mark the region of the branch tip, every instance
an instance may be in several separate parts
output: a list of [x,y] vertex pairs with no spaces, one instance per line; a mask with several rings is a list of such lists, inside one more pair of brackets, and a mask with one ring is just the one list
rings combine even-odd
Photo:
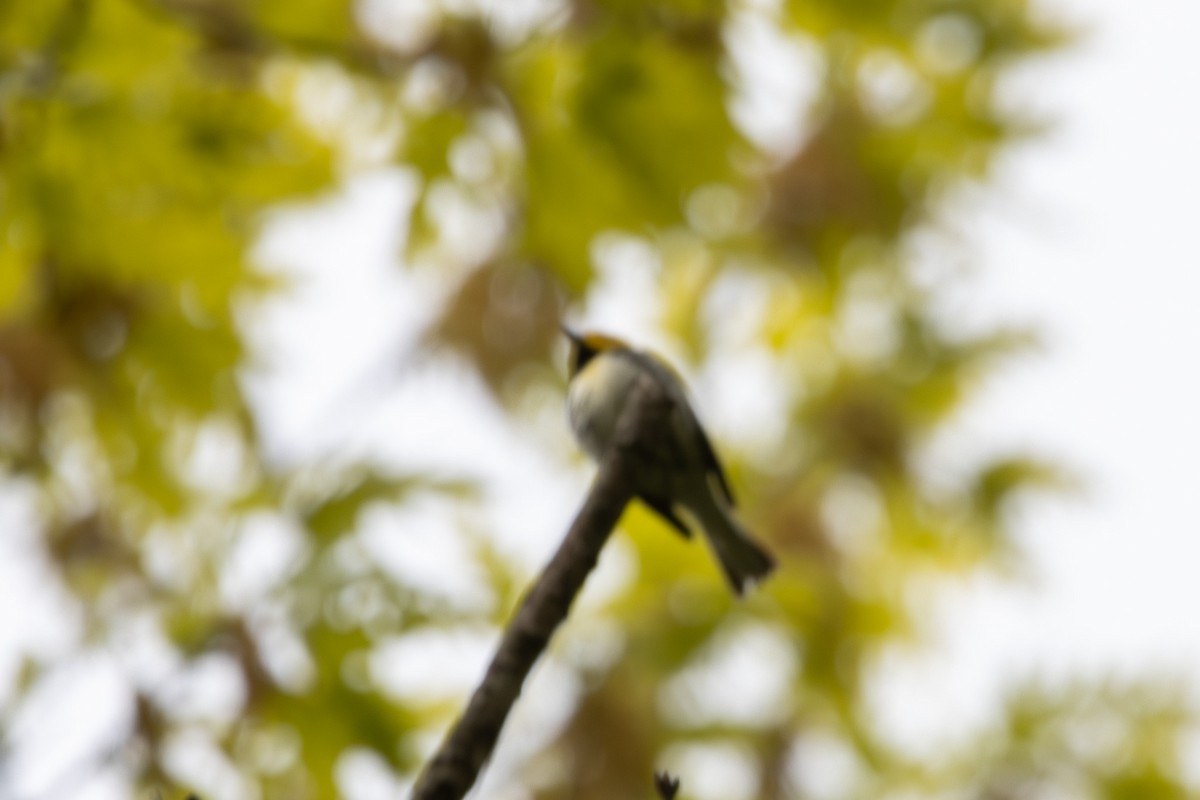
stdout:
[[655,786],[659,796],[663,800],[674,800],[680,788],[680,779],[671,775],[670,772],[664,771],[655,773],[654,778]]

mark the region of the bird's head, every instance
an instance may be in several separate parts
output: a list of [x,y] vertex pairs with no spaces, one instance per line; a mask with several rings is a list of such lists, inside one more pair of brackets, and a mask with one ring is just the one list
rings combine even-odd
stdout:
[[627,344],[620,340],[606,335],[592,332],[584,333],[579,333],[563,325],[561,329],[570,342],[570,352],[568,360],[568,378],[573,379],[591,359],[604,352],[616,349],[628,348]]

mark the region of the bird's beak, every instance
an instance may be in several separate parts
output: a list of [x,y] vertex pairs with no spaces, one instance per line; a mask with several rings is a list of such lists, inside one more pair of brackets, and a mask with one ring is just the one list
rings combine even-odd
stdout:
[[583,345],[582,336],[570,328],[564,323],[560,323],[559,327],[563,334],[570,340],[577,345]]

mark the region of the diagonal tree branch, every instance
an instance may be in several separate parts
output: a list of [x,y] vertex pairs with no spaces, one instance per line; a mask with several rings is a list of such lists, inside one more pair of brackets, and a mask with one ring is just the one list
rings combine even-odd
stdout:
[[459,800],[469,791],[492,752],[506,718],[520,692],[526,676],[564,619],[623,511],[636,492],[640,459],[635,451],[642,432],[661,424],[670,404],[646,382],[634,387],[618,427],[616,441],[603,461],[583,505],[560,546],[522,602],[505,631],[492,662],[465,711],[417,780],[412,800]]

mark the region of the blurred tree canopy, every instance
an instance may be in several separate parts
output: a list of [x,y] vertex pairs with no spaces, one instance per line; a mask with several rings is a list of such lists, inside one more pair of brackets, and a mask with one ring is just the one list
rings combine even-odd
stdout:
[[[956,751],[918,759],[881,735],[869,698],[883,652],[899,642],[919,647],[924,631],[912,587],[1008,567],[1020,559],[1005,510],[1016,493],[1059,483],[1055,470],[1019,452],[949,475],[924,468],[923,453],[994,365],[1029,341],[1011,330],[966,336],[936,310],[939,282],[921,271],[921,242],[962,187],[983,184],[1003,148],[1039,129],[999,92],[1007,71],[1067,40],[1025,0],[556,0],[513,4],[445,0],[5,0],[0,6],[0,486],[35,500],[34,547],[63,606],[72,644],[51,656],[27,654],[3,695],[5,730],[62,666],[94,652],[151,640],[156,668],[126,675],[128,723],[96,766],[118,766],[131,792],[189,784],[216,797],[328,798],[344,793],[337,765],[366,753],[404,785],[458,704],[412,702],[384,692],[363,664],[398,633],[464,624],[501,625],[528,575],[488,547],[484,531],[473,554],[490,603],[464,611],[364,559],[354,545],[362,510],[434,493],[468,505],[479,487],[347,460],[282,465],[267,458],[244,378],[255,366],[244,323],[256,300],[282,289],[249,255],[270,208],[332,193],[349,173],[401,164],[420,178],[403,261],[445,286],[445,302],[420,344],[429,357],[469,363],[519,431],[562,391],[557,322],[587,298],[614,243],[640,252],[656,322],[691,371],[761,365],[781,419],[772,441],[722,442],[747,521],[781,558],[780,572],[749,601],[734,603],[702,548],[685,546],[641,508],[624,518],[637,575],[568,627],[617,641],[602,657],[564,644],[552,658],[580,682],[562,722],[514,772],[514,797],[648,798],[653,770],[665,754],[731,764],[756,797],[1185,797],[1179,742],[1192,720],[1176,692],[1133,684],[1015,691],[1004,718]],[[227,588],[249,531],[276,524],[300,533],[295,556],[264,592],[239,594]],[[166,689],[173,674],[215,668],[238,688],[235,714],[190,708]],[[765,663],[773,693],[758,711],[742,709],[720,666],[741,652]],[[764,134],[762,94],[789,69],[813,84],[803,103],[765,97],[786,119]],[[234,779],[216,785],[172,766],[179,748],[202,752]],[[823,753],[843,767],[835,785],[808,780]],[[684,795],[709,796],[684,773]],[[320,111],[334,92],[344,113]],[[0,763],[22,743],[8,736]]]

